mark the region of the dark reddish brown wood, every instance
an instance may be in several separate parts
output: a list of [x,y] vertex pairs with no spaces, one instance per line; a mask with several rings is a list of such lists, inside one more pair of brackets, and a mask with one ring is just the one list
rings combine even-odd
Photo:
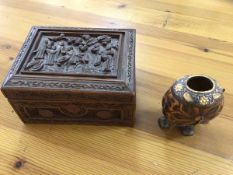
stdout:
[[136,99],[135,82],[135,29],[108,29],[53,27],[32,27],[30,32],[4,82],[1,89],[4,94],[8,99],[10,103],[21,118],[26,123],[73,123],[104,124],[133,125]]

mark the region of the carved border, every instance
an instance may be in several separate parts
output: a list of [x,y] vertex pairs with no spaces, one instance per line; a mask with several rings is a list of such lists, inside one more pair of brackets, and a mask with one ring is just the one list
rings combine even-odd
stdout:
[[92,89],[96,90],[97,89],[102,90],[121,91],[125,91],[128,89],[126,85],[122,84],[116,84],[104,83],[100,84],[100,83],[86,82],[82,83],[68,82],[48,81],[30,80],[18,80],[12,79],[7,82],[6,85],[12,87],[34,87],[39,88],[37,87],[48,88],[58,88],[67,89],[65,88],[72,89],[84,89],[88,90]]
[[133,77],[133,67],[134,69],[133,61],[134,53],[133,55],[134,47],[134,33],[135,32],[131,31],[129,33],[129,43],[128,58],[128,82],[131,82]]
[[134,92],[136,91],[135,73],[135,51],[136,35],[136,30],[134,29],[129,29],[128,32],[128,38],[127,42],[128,46],[127,55],[127,64],[126,81],[129,88],[132,92]]

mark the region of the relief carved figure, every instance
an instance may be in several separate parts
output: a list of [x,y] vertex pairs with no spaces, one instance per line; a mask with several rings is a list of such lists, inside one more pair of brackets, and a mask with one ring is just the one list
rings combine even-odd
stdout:
[[54,65],[56,52],[57,52],[56,48],[57,47],[51,44],[49,46],[48,44],[46,51],[47,55],[47,59],[45,60],[45,64],[48,65]]
[[117,65],[117,56],[118,52],[119,36],[100,35],[94,34],[86,34],[75,36],[66,36],[63,32],[58,36],[42,37],[41,41],[37,48],[32,52],[31,57],[27,63],[24,69],[25,71],[42,72],[70,73],[107,74],[111,73],[116,71]]
[[42,69],[44,65],[43,66],[44,58],[45,54],[48,43],[48,40],[46,40],[38,47],[39,48],[35,50],[31,53],[35,53],[35,55],[30,62],[26,65],[26,69],[30,69],[32,71],[38,71]]

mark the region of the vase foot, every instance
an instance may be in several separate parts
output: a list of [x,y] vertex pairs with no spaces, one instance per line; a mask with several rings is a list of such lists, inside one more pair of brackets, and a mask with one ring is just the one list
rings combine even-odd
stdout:
[[183,126],[179,127],[181,131],[182,135],[187,136],[193,136],[194,134],[194,126],[192,125],[188,125],[190,126]]
[[159,127],[163,129],[167,129],[170,128],[170,124],[168,120],[165,116],[163,116],[159,118],[158,121]]

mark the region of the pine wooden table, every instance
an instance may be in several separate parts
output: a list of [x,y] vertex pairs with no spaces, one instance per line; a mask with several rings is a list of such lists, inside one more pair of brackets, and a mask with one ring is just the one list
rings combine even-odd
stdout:
[[[66,125],[24,125],[17,116],[1,93],[0,98],[0,175],[16,174],[51,175],[102,174],[110,175],[117,174],[124,174],[193,175],[209,174],[214,175],[233,175],[233,37],[233,2],[229,0],[162,0],[148,1],[136,0],[132,1],[126,0],[53,0],[14,0],[0,0],[0,80],[2,81],[18,52],[29,30],[32,25],[69,26],[92,27],[137,28],[136,68],[137,80],[137,100],[136,123],[133,128],[121,127]],[[182,137],[177,130],[172,130],[166,133],[160,130],[157,124],[157,120],[161,115],[161,99],[164,93],[174,80],[182,75],[200,73],[211,75],[218,80],[226,88],[225,99],[225,106],[221,115],[208,125],[204,125],[196,127],[196,135],[192,137]]]

